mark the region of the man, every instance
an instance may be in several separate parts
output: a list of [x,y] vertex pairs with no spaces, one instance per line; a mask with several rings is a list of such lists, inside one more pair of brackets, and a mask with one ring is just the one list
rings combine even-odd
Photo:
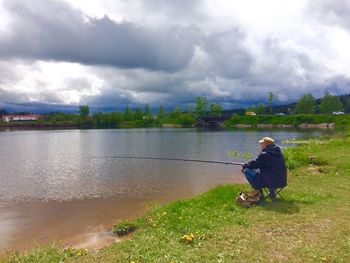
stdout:
[[269,137],[265,137],[259,141],[262,151],[256,159],[242,165],[242,171],[253,188],[262,192],[262,188],[269,188],[269,195],[273,200],[276,196],[275,189],[287,186],[287,171],[284,157],[279,146],[276,145],[274,140]]

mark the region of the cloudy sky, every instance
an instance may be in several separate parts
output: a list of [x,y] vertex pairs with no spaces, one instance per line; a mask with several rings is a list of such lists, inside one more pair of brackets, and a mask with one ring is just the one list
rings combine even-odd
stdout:
[[327,90],[334,94],[350,93],[350,0],[288,0],[214,0],[43,0],[0,0],[0,107],[14,107],[18,109],[75,109],[78,104],[87,104],[95,110],[123,109],[126,105],[133,106],[150,104],[154,109],[163,104],[170,108],[176,105],[188,106],[196,96],[207,96],[209,100],[219,103],[227,109],[266,101],[268,91],[274,92],[279,103],[297,99],[307,91],[319,98]]

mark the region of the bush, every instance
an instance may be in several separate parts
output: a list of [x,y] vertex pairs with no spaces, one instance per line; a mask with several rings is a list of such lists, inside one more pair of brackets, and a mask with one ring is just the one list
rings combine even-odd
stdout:
[[137,228],[135,224],[128,220],[127,220],[113,226],[113,233],[118,235],[119,236],[123,236],[128,234],[134,232]]
[[183,126],[188,127],[192,126],[194,123],[195,122],[193,116],[187,113],[183,114],[180,118],[180,122]]

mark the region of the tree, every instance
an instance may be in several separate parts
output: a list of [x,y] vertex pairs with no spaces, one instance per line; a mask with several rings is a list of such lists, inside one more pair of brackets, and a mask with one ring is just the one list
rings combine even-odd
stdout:
[[245,112],[256,112],[256,108],[257,109],[255,104],[252,105],[246,108]]
[[128,121],[132,119],[132,113],[130,108],[128,107],[130,106],[126,106],[124,114],[124,118],[127,122]]
[[93,127],[98,128],[117,128],[123,120],[124,116],[123,117],[123,113],[116,111],[115,112],[109,113],[95,112],[92,117],[92,121]]
[[221,115],[222,111],[222,109],[221,105],[219,105],[215,103],[211,103],[210,106],[209,116],[210,115]]
[[259,114],[260,115],[265,113],[266,111],[266,105],[262,103],[260,103],[256,109],[256,114]]
[[[93,119],[89,118],[89,106],[87,105],[81,105],[79,106],[80,114],[80,118],[79,123],[80,127],[85,128],[89,128],[92,124],[92,120]],[[62,116],[55,116],[55,120],[52,121],[55,122],[56,122],[58,117],[59,120]]]
[[120,123],[121,123],[123,118],[122,113],[118,112],[113,112],[109,114],[110,123],[110,127],[114,128],[118,127]]
[[93,119],[93,126],[97,128],[108,128],[107,123],[106,125],[106,121],[105,114],[101,112],[95,112],[92,117]]
[[300,100],[297,101],[295,109],[295,113],[300,114],[311,114],[315,113],[315,105],[316,101],[314,97],[313,97],[311,93],[308,93],[304,95],[303,96]]
[[193,116],[189,113],[186,113],[181,115],[180,120],[181,125],[186,126],[184,127],[189,127],[193,125],[194,124],[194,120]]
[[316,104],[314,108],[315,108],[315,114],[320,114],[320,105],[318,104]]
[[320,113],[325,114],[330,114],[335,111],[343,111],[344,109],[343,105],[341,102],[339,97],[331,95],[327,90],[320,104]]
[[272,92],[268,92],[268,96],[269,110],[270,114],[274,113],[272,111],[272,104],[273,100],[275,97],[275,96]]
[[202,116],[206,114],[208,104],[207,99],[208,98],[204,97],[203,98],[199,96],[197,96],[196,99],[196,112],[198,117]]
[[173,110],[172,114],[171,112],[171,117],[174,118],[180,118],[181,115],[183,111],[182,110],[180,106],[176,106]]
[[193,117],[197,116],[196,115],[196,110],[194,106],[192,105],[190,105],[188,109],[188,113]]
[[138,106],[135,110],[135,119],[137,120],[141,120],[142,119],[144,115],[143,116],[142,109],[139,107]]
[[9,114],[8,113],[5,109],[0,109],[0,116],[5,115]]
[[346,100],[346,102],[345,109],[346,113],[350,113],[350,95]]
[[163,106],[161,105],[159,108],[157,117],[159,118],[157,119],[162,119],[166,117],[166,112]]
[[149,116],[151,115],[150,107],[148,103],[146,106],[145,104],[145,108],[144,115],[148,117]]
[[80,114],[80,115],[82,119],[86,119],[88,117],[89,113],[89,106],[87,105],[81,105],[79,106]]

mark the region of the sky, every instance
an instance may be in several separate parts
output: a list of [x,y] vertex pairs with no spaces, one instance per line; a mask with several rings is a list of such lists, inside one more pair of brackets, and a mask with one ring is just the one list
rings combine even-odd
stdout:
[[210,102],[218,103],[225,109],[237,108],[266,102],[268,92],[273,92],[276,103],[285,103],[299,99],[304,94],[308,92],[320,98],[326,90],[336,95],[350,93],[350,0],[295,0],[291,1],[279,0],[191,0],[30,0],[0,0],[0,108],[28,111],[75,111],[78,105],[87,104],[91,109],[103,111],[122,110],[127,106],[134,107],[149,104],[153,110],[162,105],[170,108],[180,105],[185,109],[194,102],[196,96],[206,96]]

